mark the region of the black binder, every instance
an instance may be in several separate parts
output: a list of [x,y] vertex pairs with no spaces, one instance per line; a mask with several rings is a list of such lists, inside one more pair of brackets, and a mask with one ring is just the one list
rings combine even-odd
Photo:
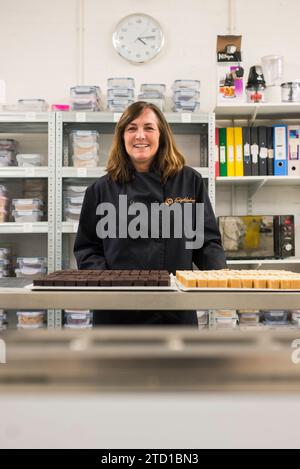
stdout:
[[249,127],[245,127],[242,129],[243,133],[243,150],[244,158],[243,162],[244,176],[250,176],[252,175],[251,166],[251,154],[250,147],[251,143],[250,138],[250,129]]
[[273,127],[267,127],[267,138],[268,158],[268,175],[274,175],[274,157],[273,138]]
[[251,127],[250,130],[250,134],[251,144],[250,148],[251,154],[251,168],[252,176],[256,176],[259,175],[259,164],[258,159],[259,155],[258,134],[258,132],[257,127]]
[[258,127],[258,132],[259,154],[259,175],[263,175],[264,176],[268,174],[267,169],[268,171],[268,160],[267,139],[267,128],[265,127]]

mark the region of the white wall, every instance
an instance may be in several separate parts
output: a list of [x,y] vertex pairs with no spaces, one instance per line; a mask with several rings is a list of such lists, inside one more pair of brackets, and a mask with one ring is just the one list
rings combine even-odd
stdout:
[[[215,102],[215,51],[217,34],[228,34],[228,0],[222,0],[115,0],[110,2],[106,0],[84,0],[85,22],[84,75],[86,84],[99,84],[106,93],[106,79],[111,76],[133,76],[138,89],[141,82],[166,82],[170,96],[170,87],[175,78],[201,79],[201,110],[213,110]],[[77,16],[78,0],[0,0],[0,79],[5,79],[7,84],[7,102],[14,103],[18,98],[43,97],[51,103],[67,99],[70,87],[78,83],[78,69]],[[247,67],[258,62],[261,56],[271,53],[279,53],[285,55],[286,77],[293,78],[300,77],[300,57],[297,37],[300,9],[300,2],[296,0],[253,0],[249,2],[242,0],[231,0],[234,7],[233,33],[243,35],[244,60]],[[165,46],[161,54],[148,64],[132,65],[117,55],[112,46],[111,37],[115,26],[122,17],[134,12],[143,12],[155,17],[161,24],[165,33]]]

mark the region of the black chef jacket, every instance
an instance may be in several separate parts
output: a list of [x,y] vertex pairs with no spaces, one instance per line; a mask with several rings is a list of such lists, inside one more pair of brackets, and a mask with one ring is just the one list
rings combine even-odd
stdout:
[[[161,270],[165,269],[175,274],[176,270],[191,270],[193,262],[200,270],[221,269],[226,266],[225,255],[222,245],[219,231],[202,176],[192,168],[186,166],[163,185],[159,175],[154,169],[147,173],[139,172],[134,172],[132,180],[125,184],[114,182],[106,175],[87,188],[82,207],[77,235],[74,247],[74,252],[79,270],[92,269],[144,269]],[[95,213],[99,203],[110,202],[115,206],[118,220],[118,213],[119,195],[127,195],[128,206],[136,202],[141,202],[148,206],[156,202],[163,203],[168,200],[204,202],[204,245],[198,250],[186,249],[185,245],[186,237],[163,239],[162,237],[153,239],[149,238],[113,238],[99,239],[96,232],[96,226],[101,217]],[[101,324],[197,324],[196,312],[186,311],[113,311],[109,312],[97,311],[96,323]]]

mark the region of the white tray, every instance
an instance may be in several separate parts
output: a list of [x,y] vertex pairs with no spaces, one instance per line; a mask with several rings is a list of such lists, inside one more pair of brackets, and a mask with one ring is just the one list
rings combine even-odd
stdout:
[[175,279],[172,274],[170,277],[171,286],[93,286],[35,286],[31,284],[24,287],[32,291],[47,291],[51,290],[56,291],[114,291],[178,291]]
[[226,292],[230,293],[235,292],[273,292],[271,293],[278,292],[284,293],[287,292],[300,292],[300,289],[281,289],[259,288],[240,288],[218,287],[187,287],[183,286],[177,279],[175,281],[179,290],[186,292]]

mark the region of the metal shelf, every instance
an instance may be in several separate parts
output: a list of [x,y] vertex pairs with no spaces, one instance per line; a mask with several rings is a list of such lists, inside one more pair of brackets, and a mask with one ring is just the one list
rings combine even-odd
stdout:
[[[83,122],[92,123],[117,123],[123,113],[116,113],[104,111],[102,112],[77,112],[71,111],[69,112],[62,112],[61,115],[62,122],[67,123],[85,123]],[[208,113],[165,113],[165,117],[169,123],[208,123],[210,114]]]
[[237,103],[233,104],[228,104],[222,105],[220,104],[216,106],[214,111],[218,120],[241,120],[245,119],[254,121],[256,119],[291,119],[300,118],[300,103],[267,103],[255,104],[249,103],[240,104]]
[[62,177],[65,178],[99,178],[106,174],[105,167],[89,168],[66,167],[62,167]]
[[218,176],[216,180],[217,185],[257,185],[257,183],[265,185],[300,185],[300,176],[240,176],[232,177],[222,176],[224,177]]
[[231,260],[227,260],[227,264],[230,265],[258,265],[262,264],[277,265],[284,264],[282,265],[289,264],[300,264],[300,259],[291,259],[287,258],[289,259],[247,259]]
[[252,309],[299,309],[300,301],[300,292],[247,292],[233,291],[195,292],[190,293],[177,291],[171,292],[153,292],[95,291],[36,291],[32,292],[24,288],[7,288],[0,288],[0,304],[3,309],[15,309],[19,308],[26,309],[72,309],[99,309],[99,304],[103,310],[118,310],[122,309],[131,310],[145,310],[149,309],[168,310],[222,309],[247,309],[250,304]]
[[49,171],[48,167],[1,167],[0,170],[0,179],[3,178],[47,178],[49,175]]
[[49,226],[48,222],[44,222],[24,223],[10,222],[6,222],[4,223],[0,223],[0,233],[4,234],[5,233],[17,234],[22,233],[20,234],[29,233],[48,233],[48,226]]

